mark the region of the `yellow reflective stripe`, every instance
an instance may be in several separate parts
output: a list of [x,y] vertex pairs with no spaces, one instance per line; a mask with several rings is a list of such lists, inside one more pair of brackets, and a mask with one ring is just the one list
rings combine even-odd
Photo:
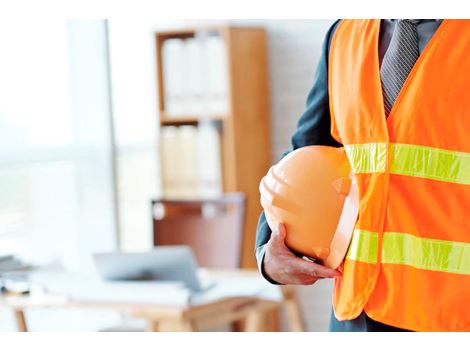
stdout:
[[[459,152],[417,145],[394,143],[390,145],[390,173],[394,174],[424,178],[460,184],[470,185],[470,153]],[[386,143],[366,143],[364,144],[353,144],[345,146],[345,150],[351,165],[353,172],[357,174],[364,173],[379,173],[385,171],[387,158],[386,151]]]
[[353,235],[348,251],[347,255],[347,259],[351,260],[364,262],[369,263],[377,263],[378,241],[378,235],[376,232],[372,232],[358,229],[355,229]]
[[411,266],[420,269],[470,275],[470,243],[446,241],[441,240],[427,239],[404,233],[386,232],[384,234],[382,248],[382,263],[393,264],[402,264]]
[[391,161],[390,172],[396,174],[419,177],[461,184],[470,184],[470,153],[452,151],[416,145],[400,144],[391,144],[390,153],[391,151]]
[[344,147],[354,173],[373,173],[384,172],[386,167],[386,143],[367,143],[365,144],[355,144],[347,145]]
[[[407,265],[419,269],[470,275],[470,243],[439,240],[422,238],[411,234],[392,232],[385,232],[383,237],[381,262],[384,264],[398,264]],[[374,232],[357,229],[355,229],[352,240],[347,253],[347,259],[372,264],[377,262],[378,240],[378,234]]]

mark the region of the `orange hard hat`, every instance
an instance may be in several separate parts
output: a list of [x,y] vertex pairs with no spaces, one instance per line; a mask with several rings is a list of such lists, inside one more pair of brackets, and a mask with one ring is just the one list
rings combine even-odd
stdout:
[[318,262],[330,268],[336,268],[342,263],[351,240],[358,212],[358,194],[357,187],[351,172],[349,161],[343,148],[336,148],[324,146],[307,146],[293,151],[272,167],[260,183],[261,201],[267,221],[271,229],[275,229],[281,222],[286,226],[286,245],[294,251],[314,259]]

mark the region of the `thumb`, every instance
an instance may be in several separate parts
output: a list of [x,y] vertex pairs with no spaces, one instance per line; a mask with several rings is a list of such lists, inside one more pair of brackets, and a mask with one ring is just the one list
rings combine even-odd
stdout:
[[275,230],[274,230],[272,234],[274,239],[278,242],[280,242],[283,244],[284,244],[286,235],[286,232],[285,225],[281,223],[278,223]]

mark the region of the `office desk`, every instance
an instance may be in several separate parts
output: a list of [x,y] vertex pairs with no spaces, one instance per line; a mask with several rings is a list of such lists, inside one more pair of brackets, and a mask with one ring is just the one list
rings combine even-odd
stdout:
[[[177,305],[145,303],[146,304],[119,302],[110,302],[73,299],[64,295],[50,294],[17,296],[11,295],[0,296],[0,305],[13,310],[15,314],[18,331],[28,331],[26,315],[27,310],[36,308],[65,309],[73,308],[84,309],[107,309],[125,313],[134,317],[146,320],[147,324],[147,331],[206,331],[224,324],[234,324],[238,331],[280,331],[279,314],[279,309],[282,304],[286,304],[288,319],[290,320],[291,330],[297,331],[303,329],[298,311],[291,314],[295,304],[292,300],[293,289],[288,287],[282,287],[284,300],[279,301],[249,296],[239,297],[227,297],[214,300],[204,303]],[[234,271],[210,271],[210,277],[216,279],[220,277],[252,277],[259,274],[254,270],[238,270]]]

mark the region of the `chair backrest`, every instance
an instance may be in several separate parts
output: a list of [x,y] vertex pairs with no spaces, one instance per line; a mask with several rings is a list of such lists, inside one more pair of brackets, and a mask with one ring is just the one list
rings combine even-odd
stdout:
[[211,268],[240,268],[241,248],[243,236],[246,198],[243,193],[228,193],[217,199],[195,200],[167,200],[161,199],[152,201],[153,226],[155,246],[164,245],[175,245],[182,244],[190,246],[193,250],[200,266]]

